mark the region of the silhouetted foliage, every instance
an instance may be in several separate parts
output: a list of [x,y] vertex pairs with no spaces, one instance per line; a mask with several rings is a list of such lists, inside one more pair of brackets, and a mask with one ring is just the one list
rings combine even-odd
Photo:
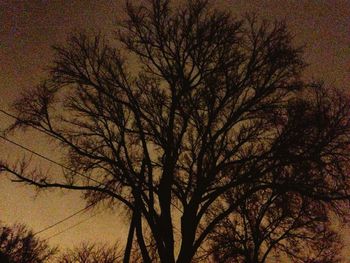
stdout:
[[19,263],[40,263],[49,262],[57,252],[57,248],[50,248],[47,242],[36,237],[33,234],[26,226],[20,224],[16,224],[11,226],[3,225],[3,223],[0,227],[0,262]]
[[107,244],[98,244],[82,243],[81,245],[74,248],[68,250],[61,254],[56,263],[115,263],[122,262],[123,254],[118,244],[111,246]]
[[284,194],[269,190],[255,193],[243,203],[239,207],[236,212],[223,220],[216,228],[211,235],[212,242],[212,252],[217,262],[270,262],[268,259],[274,258],[276,262],[284,262],[289,258],[293,262],[299,262],[303,263],[310,262],[341,262],[341,251],[342,247],[340,239],[335,230],[331,228],[331,219],[327,214],[327,209],[325,205],[298,194],[289,192]]
[[[42,188],[64,188],[84,191],[87,201],[111,200],[120,204],[132,214],[128,239],[130,245],[137,243],[144,262],[158,261],[184,263],[207,256],[211,245],[215,248],[215,257],[220,260],[262,262],[269,245],[273,254],[283,253],[294,260],[309,260],[299,248],[304,244],[321,258],[333,260],[328,249],[339,241],[329,227],[329,212],[344,218],[348,215],[345,206],[349,198],[349,103],[346,96],[316,83],[307,83],[301,79],[304,66],[301,49],[293,47],[291,37],[284,23],[260,21],[252,15],[240,20],[233,18],[228,12],[215,10],[204,0],[190,0],[177,9],[167,0],[151,0],[136,6],[128,1],[126,7],[127,19],[119,26],[118,39],[123,49],[119,50],[99,35],[91,39],[84,35],[72,36],[66,46],[55,47],[56,54],[49,78],[39,86],[23,94],[14,107],[19,119],[12,128],[36,127],[58,141],[64,151],[66,164],[65,178],[59,181],[48,175],[32,171],[25,164],[14,167],[3,162],[3,167],[20,181]],[[222,240],[230,239],[231,248],[225,248]],[[132,247],[128,245],[125,254],[129,256]],[[316,240],[308,243],[310,236]],[[127,58],[134,62],[127,64]]]

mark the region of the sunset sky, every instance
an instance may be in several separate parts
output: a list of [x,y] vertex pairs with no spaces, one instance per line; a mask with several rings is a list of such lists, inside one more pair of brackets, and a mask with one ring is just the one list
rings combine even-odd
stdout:
[[[52,53],[50,45],[63,43],[70,33],[83,31],[88,33],[99,32],[113,37],[116,19],[122,16],[123,1],[100,0],[0,0],[0,109],[10,110],[9,105],[23,90],[37,83],[45,77],[45,68],[50,65]],[[306,45],[304,59],[311,65],[306,69],[305,77],[324,80],[327,85],[349,89],[350,75],[350,0],[284,0],[280,1],[270,0],[263,1],[249,0],[227,0],[213,1],[219,8],[228,8],[238,17],[246,12],[254,12],[264,18],[271,20],[286,20],[290,30],[295,36],[295,45]],[[0,177],[0,221],[7,223],[21,222],[38,231],[84,207],[84,201],[79,198],[79,194],[59,191],[47,191],[38,195],[33,188],[13,183],[8,178]],[[124,211],[115,210],[113,211],[103,211],[88,221],[50,240],[51,243],[69,247],[84,240],[113,241],[126,235],[125,215]],[[51,158],[59,160],[59,153],[37,131],[24,134],[17,134],[11,138]],[[95,210],[75,217],[59,226],[42,233],[39,237],[46,238],[91,216]],[[0,157],[13,161],[23,156],[24,152],[12,146],[0,139]],[[62,172],[57,167],[41,160],[42,165],[57,175]],[[0,113],[0,129],[11,123],[11,119]],[[32,161],[39,161],[35,157]],[[350,238],[348,242],[350,252]]]

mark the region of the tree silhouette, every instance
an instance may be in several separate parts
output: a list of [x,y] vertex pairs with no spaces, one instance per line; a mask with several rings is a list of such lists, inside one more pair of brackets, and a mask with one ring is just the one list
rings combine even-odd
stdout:
[[40,263],[49,262],[57,252],[57,248],[50,248],[47,242],[36,237],[33,234],[26,226],[20,224],[16,224],[11,226],[1,225],[0,228],[0,258],[1,262],[18,263]]
[[82,243],[81,245],[74,248],[66,251],[59,256],[57,263],[117,263],[122,261],[123,255],[118,244],[111,246],[107,244],[96,244]]
[[311,262],[341,262],[341,244],[340,239],[336,232],[331,227],[330,219],[327,214],[327,210],[325,206],[309,198],[301,196],[295,193],[289,193],[283,194],[271,191],[256,192],[251,197],[241,204],[237,211],[221,222],[211,235],[212,242],[212,249],[209,254],[213,254],[216,262],[268,262],[273,258],[279,262],[284,262],[289,258],[291,262],[298,262],[302,263]]
[[[233,250],[239,250],[243,247],[258,249],[249,262],[260,262],[261,250],[256,241],[270,244],[276,241],[278,233],[286,230],[289,222],[294,220],[296,225],[282,242],[278,242],[272,247],[288,254],[294,259],[300,254],[294,243],[303,242],[313,234],[318,235],[319,227],[327,233],[329,220],[324,218],[331,211],[345,219],[349,187],[348,165],[349,129],[349,104],[345,95],[316,83],[307,83],[302,80],[303,68],[302,49],[293,47],[291,36],[284,23],[260,21],[254,16],[248,16],[240,20],[234,18],[227,12],[213,9],[205,0],[190,0],[177,9],[171,1],[152,0],[143,5],[126,4],[127,19],[119,25],[118,40],[121,47],[120,51],[101,36],[90,38],[82,34],[70,38],[67,45],[55,47],[56,54],[49,78],[40,85],[24,93],[14,106],[18,120],[11,129],[35,127],[59,142],[65,154],[65,178],[60,181],[49,175],[30,170],[26,164],[11,166],[3,161],[3,170],[14,174],[16,180],[42,188],[63,188],[83,191],[89,203],[101,200],[113,200],[132,213],[124,262],[128,262],[132,245],[136,240],[144,262],[189,262],[204,255],[224,224],[231,219],[240,218],[242,223],[252,221],[250,226],[261,228],[247,230],[245,240],[234,244]],[[260,237],[266,234],[266,220],[273,220],[277,228],[267,237]],[[241,224],[227,230],[241,231]],[[153,244],[156,248],[156,259],[151,254]],[[314,225],[301,225],[311,219]],[[290,205],[283,206],[281,200]]]

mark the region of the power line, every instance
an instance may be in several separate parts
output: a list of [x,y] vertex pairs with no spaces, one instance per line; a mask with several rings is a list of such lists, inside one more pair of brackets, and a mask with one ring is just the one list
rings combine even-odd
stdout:
[[[35,152],[35,151],[12,140],[11,140],[0,134],[0,138],[22,149],[48,161],[65,169],[69,170],[74,173],[88,179],[97,183],[101,185],[105,185],[104,184],[96,180],[78,172],[62,164],[43,155],[39,153]],[[85,211],[95,204],[97,203],[95,202],[92,203],[86,207],[77,211],[70,215],[58,221],[53,224],[46,227],[34,233],[33,235],[36,235],[44,232],[55,227],[56,226],[64,222]],[[9,113],[1,109],[0,108],[0,112],[1,112],[8,116],[17,120],[21,121],[20,119]],[[47,134],[47,132],[32,125],[30,126],[38,130]]]
[[[29,152],[46,160],[72,172],[83,177],[101,185],[105,186],[107,188],[109,187],[103,183],[99,181],[89,177],[74,170],[60,163],[32,150],[12,140],[11,140],[0,134],[0,138],[12,144]],[[173,204],[175,208],[181,212],[183,211],[179,208],[174,204]]]
[[[65,169],[69,170],[74,173],[95,182],[101,185],[107,186],[100,182],[96,180],[78,172],[68,167],[37,152],[14,141],[7,138],[3,135],[0,134],[0,138],[1,138],[6,141],[35,155],[48,161]],[[34,235],[36,235],[44,232],[48,230],[53,228],[58,225],[83,212],[96,203],[97,202],[95,202],[84,208],[79,210],[72,214],[60,220],[55,223],[44,228],[33,234]],[[75,224],[45,239],[46,240],[48,240],[65,232],[81,224],[95,216],[101,212],[99,212],[94,214],[90,217]],[[10,117],[19,121],[23,121],[22,120],[15,116],[7,112],[0,108],[0,112]],[[28,125],[31,126],[31,127],[50,136],[51,136],[48,132],[37,127],[31,124]],[[173,204],[175,208],[182,212],[178,207]]]
[[[97,180],[87,176],[79,172],[78,172],[71,168],[65,165],[47,157],[28,148],[20,144],[5,137],[4,135],[0,134],[0,138],[1,138],[27,151],[44,159],[63,168],[83,177],[108,188],[108,186],[101,182]],[[24,121],[12,114],[0,108],[0,112],[18,121]],[[44,130],[39,128],[32,124],[28,123],[29,126],[51,137],[56,137]]]
[[8,138],[1,134],[0,133],[0,138],[22,149],[33,154],[50,162],[61,167],[70,171],[74,173],[92,181],[101,185],[104,185],[105,187],[109,187],[105,185],[101,182],[85,175],[81,173],[76,171],[69,167],[60,163],[41,154],[36,152],[33,150],[14,141]]
[[44,232],[64,222],[81,213],[85,211],[95,204],[97,203],[95,202],[94,202],[90,204],[82,209],[81,209],[70,215],[53,224],[46,227],[38,231],[33,234],[34,236]]
[[[30,149],[12,140],[11,140],[0,134],[0,138],[12,144],[25,150],[42,158],[53,163],[62,167],[68,169],[77,174],[84,177],[103,185],[102,183],[98,181],[88,177],[73,170],[49,158]],[[86,210],[95,204],[97,203],[95,202],[92,203],[86,207],[77,211],[70,215],[60,220],[55,223],[44,228],[33,234],[34,235],[36,235],[44,232],[62,223],[79,214]]]
[[[0,134],[0,138],[35,155],[48,161],[74,173],[90,180],[94,182],[104,186],[108,188],[105,184],[78,172],[74,170],[69,167],[62,164],[30,149],[30,148],[24,146],[14,141],[7,138],[3,135]],[[94,204],[90,204],[89,206],[84,208],[65,218],[33,234],[36,235],[54,227],[59,224],[71,218],[89,208],[89,207]],[[0,108],[0,112],[10,117],[19,121],[23,121],[21,119],[15,116]],[[48,132],[28,123],[29,126],[52,137],[52,135],[48,133]],[[183,211],[177,207],[177,206],[173,204],[175,208],[181,212]]]
[[[21,148],[29,152],[46,160],[72,172],[88,179],[95,182],[100,184],[102,185],[104,184],[96,180],[78,172],[67,166],[58,162],[32,150],[14,141],[7,138],[3,135],[0,135],[0,139],[1,138],[7,141],[12,144],[16,145],[16,146]],[[18,121],[24,121],[19,118],[2,109],[0,109],[0,112]],[[28,124],[28,125],[37,130],[51,136],[52,137],[49,133],[31,124]]]
[[[108,186],[103,183],[96,180],[78,172],[74,170],[69,167],[62,164],[43,155],[36,152],[20,144],[9,139],[2,135],[0,135],[0,138],[4,139],[10,143],[15,145],[27,151],[44,159],[59,166],[85,178],[104,186],[108,188]],[[22,120],[16,116],[0,108],[0,112],[18,121],[24,121]],[[55,137],[53,135],[44,130],[39,128],[32,124],[28,123],[27,123],[29,126],[51,137]],[[175,205],[173,204],[175,208],[181,212],[183,211]]]
[[105,210],[103,210],[98,212],[97,212],[89,217],[67,228],[52,235],[47,238],[44,239],[44,241],[46,241],[52,238],[64,233],[81,224],[89,220],[99,214],[103,211]]
[[[45,130],[38,127],[30,123],[26,123],[26,125],[27,125],[51,137],[56,137]],[[11,118],[16,120],[20,122],[24,122],[23,120],[12,114],[0,108],[0,112],[6,115]]]

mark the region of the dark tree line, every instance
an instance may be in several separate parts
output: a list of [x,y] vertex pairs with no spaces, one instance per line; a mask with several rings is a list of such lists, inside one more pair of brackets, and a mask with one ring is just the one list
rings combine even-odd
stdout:
[[[113,245],[96,243],[83,243],[70,249],[60,250],[56,247],[50,246],[48,240],[38,237],[26,226],[22,224],[6,225],[1,223],[0,230],[0,263],[50,263],[54,262],[59,263],[122,263],[123,252],[117,242]],[[135,252],[132,256],[133,262],[140,262],[139,258]]]
[[66,250],[65,252],[61,253],[56,261],[58,263],[117,263],[122,262],[123,254],[120,248],[117,243],[114,245],[102,244],[86,243],[82,243],[82,244],[71,249]]
[[47,242],[38,238],[34,236],[33,232],[24,225],[20,224],[17,224],[10,226],[2,224],[0,226],[0,263],[38,263],[49,262],[54,256],[57,252],[57,248],[49,246]]
[[284,23],[260,21],[254,15],[235,20],[229,12],[213,9],[206,0],[189,0],[177,9],[171,1],[151,0],[137,6],[127,1],[126,8],[127,19],[118,25],[117,36],[121,49],[115,47],[100,35],[90,38],[83,34],[71,37],[65,46],[54,47],[56,54],[48,77],[43,83],[24,93],[14,105],[18,120],[10,129],[35,127],[60,144],[65,154],[65,177],[58,181],[48,174],[33,173],[27,165],[11,165],[4,161],[2,167],[19,181],[42,188],[62,188],[82,191],[88,203],[111,199],[130,212],[130,229],[124,254],[124,262],[129,262],[131,251],[138,251],[143,262],[185,263],[212,257],[219,262],[265,262],[271,257],[288,257],[294,262],[337,262],[339,238],[330,227],[330,212],[344,220],[348,217],[349,183],[349,99],[339,91],[325,87],[322,83],[310,83],[301,78],[305,65],[302,56],[302,48],[293,47],[293,40]]

